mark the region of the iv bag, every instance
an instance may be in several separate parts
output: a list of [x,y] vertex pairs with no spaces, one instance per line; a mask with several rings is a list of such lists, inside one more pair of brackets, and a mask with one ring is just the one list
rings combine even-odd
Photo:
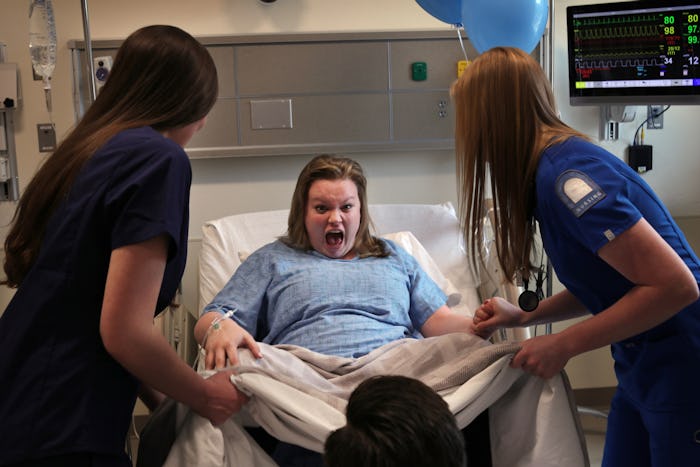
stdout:
[[52,4],[52,0],[30,0],[29,21],[29,46],[33,68],[37,75],[42,76],[45,87],[50,86],[49,81],[55,68],[56,58],[56,48],[57,42],[54,16]]

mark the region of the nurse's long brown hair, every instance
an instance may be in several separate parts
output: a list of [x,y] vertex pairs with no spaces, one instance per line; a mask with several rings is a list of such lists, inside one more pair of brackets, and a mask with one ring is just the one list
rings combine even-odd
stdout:
[[313,248],[309,239],[305,224],[305,216],[309,190],[314,182],[318,180],[350,180],[356,185],[360,204],[361,219],[355,241],[354,247],[360,257],[373,256],[384,257],[389,254],[383,243],[371,234],[372,225],[367,202],[367,182],[361,166],[355,161],[348,158],[330,155],[320,155],[313,158],[302,170],[298,178],[291,204],[288,220],[288,229],[286,235],[280,238],[281,241],[291,247],[307,251]]
[[487,215],[486,199],[494,198],[493,225],[497,255],[504,277],[514,279],[518,271],[528,276],[531,265],[530,257],[534,242],[533,215],[535,199],[535,176],[541,153],[550,145],[573,136],[587,137],[563,123],[558,117],[554,98],[549,81],[539,63],[528,54],[517,48],[496,47],[478,56],[452,87],[452,95],[456,109],[456,158],[459,196],[458,200],[460,219],[464,227],[464,234],[475,267],[484,249],[483,222]]
[[156,25],[142,28],[131,34],[119,48],[110,75],[97,98],[77,125],[39,169],[26,188],[16,208],[11,229],[6,237],[4,269],[7,277],[2,283],[12,287],[19,286],[37,257],[49,218],[68,193],[78,173],[95,152],[112,137],[124,129],[150,126],[158,131],[176,129],[197,121],[206,116],[216,101],[218,90],[218,81],[215,65],[207,50],[195,39],[183,30],[172,26]]

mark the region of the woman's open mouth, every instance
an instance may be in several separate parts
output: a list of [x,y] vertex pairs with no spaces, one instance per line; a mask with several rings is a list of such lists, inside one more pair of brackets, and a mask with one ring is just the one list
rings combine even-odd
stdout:
[[344,236],[343,232],[338,230],[332,230],[327,232],[325,236],[326,244],[331,247],[336,247],[340,246],[343,242]]

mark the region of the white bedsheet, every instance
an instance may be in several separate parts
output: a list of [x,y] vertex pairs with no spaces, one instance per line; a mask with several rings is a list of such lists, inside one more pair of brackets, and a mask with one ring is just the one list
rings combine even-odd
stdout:
[[349,394],[360,381],[375,374],[399,374],[419,378],[442,395],[455,415],[461,428],[489,407],[492,467],[581,467],[589,465],[582,431],[564,374],[544,380],[511,368],[507,364],[517,344],[488,344],[472,335],[452,334],[422,340],[406,339],[389,344],[359,359],[326,356],[293,346],[262,346],[264,359],[255,361],[246,350],[241,352],[242,362],[232,379],[235,385],[252,397],[243,412],[217,428],[180,405],[178,411],[183,424],[165,464],[170,467],[231,466],[272,466],[276,465],[242,429],[244,423],[262,426],[276,438],[321,452],[327,434],[345,424],[344,409]]

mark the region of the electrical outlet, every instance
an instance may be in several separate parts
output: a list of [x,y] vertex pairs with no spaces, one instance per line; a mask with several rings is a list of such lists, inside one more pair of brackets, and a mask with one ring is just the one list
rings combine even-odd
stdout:
[[647,105],[647,129],[663,129],[663,105]]

